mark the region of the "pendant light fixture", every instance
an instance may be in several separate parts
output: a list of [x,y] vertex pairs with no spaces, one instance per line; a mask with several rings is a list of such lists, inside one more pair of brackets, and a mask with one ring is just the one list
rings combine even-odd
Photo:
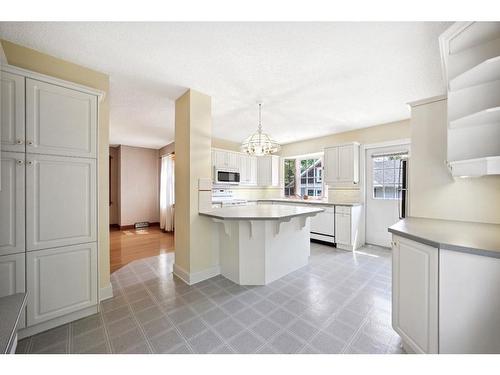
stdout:
[[241,146],[241,151],[250,155],[259,156],[267,155],[272,154],[278,152],[281,148],[279,144],[275,141],[267,134],[262,132],[262,103],[258,103],[259,109],[259,117],[258,130],[244,141]]

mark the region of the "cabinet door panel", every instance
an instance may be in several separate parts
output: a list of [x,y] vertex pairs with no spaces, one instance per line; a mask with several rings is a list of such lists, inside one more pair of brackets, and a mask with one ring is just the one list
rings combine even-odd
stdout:
[[353,175],[354,173],[353,168],[354,164],[353,157],[353,145],[348,145],[346,146],[340,146],[338,154],[339,156],[339,180],[343,182],[353,182]]
[[97,247],[95,243],[90,243],[53,249],[35,251],[27,253],[27,281],[28,297],[27,320],[28,326],[58,317],[97,304]]
[[346,245],[350,245],[351,241],[350,242],[351,236],[351,216],[347,214],[339,213],[335,213],[335,239],[338,244]]
[[0,255],[17,253],[25,251],[25,165],[24,161],[25,157],[25,153],[1,152],[1,171],[0,210]]
[[325,183],[330,184],[335,183],[338,179],[338,170],[339,166],[338,149],[337,147],[333,147],[325,149],[324,156],[324,173]]
[[416,353],[438,353],[438,249],[412,241],[396,237],[393,249],[393,327],[401,335],[403,339]]
[[27,251],[96,241],[96,163],[95,159],[50,156],[46,155],[27,155],[26,178],[26,203],[27,207],[26,226]]
[[71,156],[90,157],[95,158],[97,146],[97,97],[86,93],[31,79],[26,79],[26,152],[34,153]]
[[1,72],[0,86],[1,94],[0,122],[1,146],[1,151],[25,152],[25,88],[24,77],[5,72]]
[[17,293],[25,292],[25,253],[21,253],[17,254],[13,254],[0,256],[0,297],[11,295]]
[[[17,254],[13,254],[0,256],[0,298],[17,293],[23,293],[26,291],[25,284],[25,253],[19,253]],[[24,328],[26,324],[26,318],[25,311],[23,311],[18,324],[18,329]]]

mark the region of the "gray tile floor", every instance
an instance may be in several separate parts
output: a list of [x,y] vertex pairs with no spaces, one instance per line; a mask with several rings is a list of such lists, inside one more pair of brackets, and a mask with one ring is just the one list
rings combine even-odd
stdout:
[[399,336],[391,329],[391,275],[390,252],[385,249],[368,246],[354,254],[318,244],[311,244],[311,256],[309,265],[266,286],[243,287],[219,276],[190,287],[172,275],[174,254],[165,254],[133,262],[111,275],[115,297],[102,303],[100,313],[25,339],[19,342],[18,353],[402,353]]

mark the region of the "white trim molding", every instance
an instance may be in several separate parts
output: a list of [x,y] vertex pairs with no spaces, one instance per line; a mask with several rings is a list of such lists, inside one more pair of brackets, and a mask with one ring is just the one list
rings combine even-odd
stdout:
[[187,271],[175,263],[173,267],[173,272],[175,276],[176,276],[189,285],[193,285],[200,282],[211,278],[216,276],[220,274],[220,266],[218,265],[208,268],[204,270],[192,273],[187,272]]
[[99,293],[99,302],[109,299],[113,297],[113,288],[111,283],[110,282],[107,286],[103,287],[100,288]]

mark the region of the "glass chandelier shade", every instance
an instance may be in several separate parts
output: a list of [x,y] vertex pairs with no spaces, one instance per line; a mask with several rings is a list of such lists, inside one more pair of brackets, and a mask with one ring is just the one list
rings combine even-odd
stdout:
[[263,104],[259,103],[259,119],[258,130],[242,142],[241,151],[250,155],[259,156],[267,155],[272,154],[278,152],[281,148],[281,146],[267,134],[262,132],[261,109],[262,105]]

